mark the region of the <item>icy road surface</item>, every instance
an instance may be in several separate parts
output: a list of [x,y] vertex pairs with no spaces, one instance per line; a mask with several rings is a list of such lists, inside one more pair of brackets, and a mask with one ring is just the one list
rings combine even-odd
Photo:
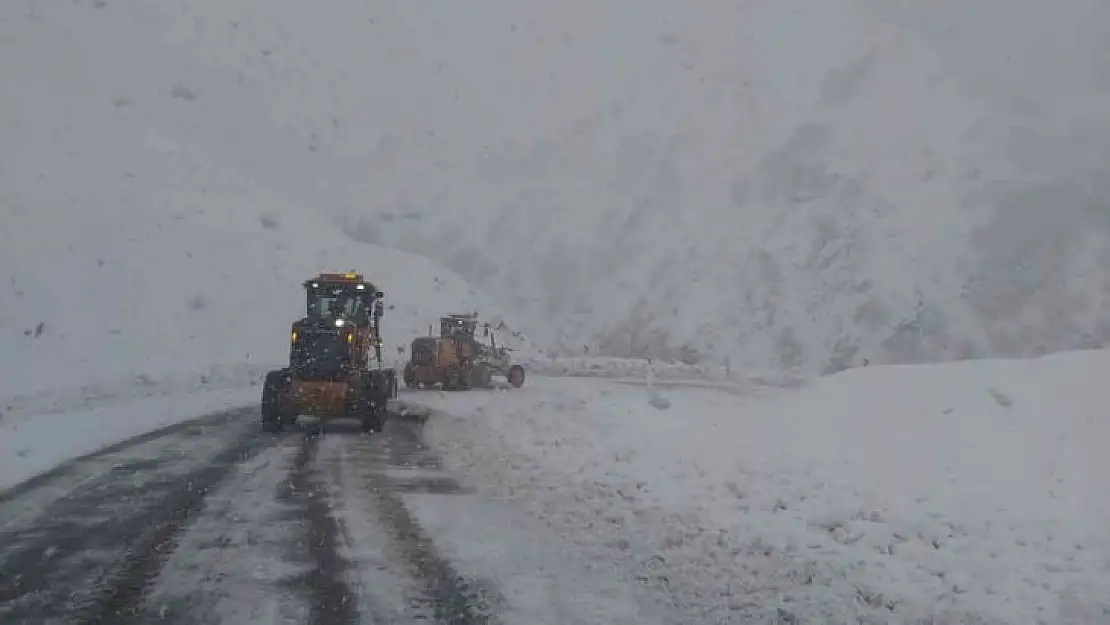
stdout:
[[561,550],[557,536],[515,515],[506,504],[476,495],[444,472],[439,458],[424,445],[418,422],[392,418],[381,435],[366,436],[342,423],[273,435],[261,434],[254,409],[221,413],[159,430],[76,460],[0,495],[0,623],[298,623],[321,624],[362,623],[663,623],[662,611],[632,584],[607,571],[591,571]]

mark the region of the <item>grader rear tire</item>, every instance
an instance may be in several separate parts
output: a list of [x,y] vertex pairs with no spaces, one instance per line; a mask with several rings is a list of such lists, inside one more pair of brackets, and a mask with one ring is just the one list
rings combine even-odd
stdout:
[[487,389],[491,387],[492,378],[492,374],[488,366],[482,364],[478,364],[473,367],[470,376],[470,386],[476,388]]
[[[382,396],[382,390],[376,387],[369,375],[359,381],[359,396],[355,403],[355,410],[364,432],[368,434],[383,431],[383,421],[382,416],[385,411],[385,404],[386,398]],[[390,380],[378,380],[382,384],[390,384]]]
[[467,381],[466,374],[460,368],[452,367],[444,372],[443,385],[444,390],[454,391],[467,389]]
[[275,370],[267,373],[264,379],[260,409],[262,430],[266,432],[276,433],[282,431],[286,421],[291,419],[287,416],[288,409],[287,405],[289,388],[291,381],[287,373],[283,370]]
[[506,377],[508,381],[514,388],[518,388],[522,387],[525,381],[525,370],[519,365],[512,365],[509,369]]

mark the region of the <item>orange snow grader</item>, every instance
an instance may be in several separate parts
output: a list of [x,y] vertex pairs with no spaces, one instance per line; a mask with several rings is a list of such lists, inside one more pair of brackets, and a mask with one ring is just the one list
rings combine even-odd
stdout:
[[453,314],[440,318],[440,336],[431,336],[431,327],[428,336],[415,338],[411,344],[411,358],[403,369],[402,378],[408,388],[431,388],[438,384],[445,390],[464,390],[474,388],[491,388],[493,375],[504,376],[512,387],[519,388],[525,383],[525,369],[519,365],[511,362],[511,347],[498,346],[493,332],[488,323],[484,325],[484,334],[488,342],[484,343],[475,337],[479,321],[476,314]]
[[[357,418],[366,432],[381,431],[388,400],[398,394],[395,370],[382,367],[382,342],[380,331],[384,294],[357,272],[344,273],[323,273],[302,283],[307,296],[306,316],[291,324],[289,366],[267,373],[263,385],[261,407],[262,426],[265,431],[280,431],[302,415],[316,417],[322,421],[338,418]],[[370,351],[375,355],[376,366],[370,366]]]

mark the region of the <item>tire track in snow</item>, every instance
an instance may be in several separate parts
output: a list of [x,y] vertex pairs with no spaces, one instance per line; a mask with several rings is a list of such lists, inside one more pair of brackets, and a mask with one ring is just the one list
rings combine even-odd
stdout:
[[[252,410],[241,410],[163,429],[70,462],[7,493],[0,505],[0,621],[51,623],[162,623],[186,625],[285,621],[327,625],[359,622],[360,611],[375,622],[418,620],[458,623],[493,623],[489,590],[462,579],[426,538],[395,492],[454,492],[459,487],[441,474],[390,484],[384,475],[389,464],[413,464],[399,450],[419,443],[412,424],[394,422],[387,433],[369,438],[335,424],[336,436],[259,434]],[[364,558],[371,544],[380,546],[378,564],[358,571],[341,551],[356,551]],[[429,455],[415,464],[438,468],[437,460]],[[326,458],[318,459],[319,441],[328,441]],[[358,493],[349,511],[344,493]]]
[[[656,625],[685,622],[626,579],[605,568],[589,568],[561,549],[562,545],[537,525],[524,523],[504,501],[492,500],[460,485],[443,467],[442,460],[424,441],[421,427],[410,422],[391,421],[382,437],[332,437],[321,442],[320,463],[328,470],[333,491],[333,508],[343,521],[351,559],[361,572],[363,588],[376,589],[384,586],[376,571],[392,571],[391,589],[363,599],[377,609],[389,605],[390,611],[372,622],[407,622],[424,619],[447,623],[586,625],[605,623],[625,625]],[[405,577],[397,578],[398,571],[408,571]]]
[[[150,433],[85,457],[10,491],[0,507],[0,517],[13,519],[5,523],[0,564],[0,618],[17,622],[49,622],[53,619],[82,623],[123,623],[137,611],[143,590],[172,550],[183,527],[201,507],[208,490],[221,481],[235,465],[273,445],[275,440],[257,437],[254,422],[228,423],[248,413],[235,411],[160,430],[161,438]],[[226,424],[231,435],[211,436],[209,426]],[[71,480],[81,484],[75,489],[65,486]],[[132,449],[153,440],[159,444]],[[93,473],[81,480],[83,470]]]
[[303,622],[307,619],[309,602],[297,588],[289,589],[289,580],[297,578],[312,566],[307,557],[298,557],[305,530],[298,511],[278,498],[280,490],[288,484],[294,466],[305,444],[302,436],[289,435],[281,438],[276,446],[237,466],[220,487],[207,498],[204,508],[181,539],[177,549],[166,563],[146,599],[142,622],[161,622],[167,625],[198,625]]
[[[168,515],[160,519],[150,518],[134,521],[147,523],[148,528],[131,549],[122,568],[112,576],[104,589],[83,612],[87,614],[80,622],[94,624],[120,624],[130,621],[141,614],[145,591],[149,583],[156,577],[166,560],[176,547],[177,540],[193,516],[202,509],[208,492],[221,482],[237,463],[246,461],[274,444],[274,439],[248,438],[246,442],[216,456],[211,466],[183,477],[184,488],[179,487],[157,503],[154,509]],[[136,622],[147,622],[143,619]]]
[[350,564],[348,571],[350,583],[357,591],[358,609],[373,623],[393,623],[433,619],[435,614],[410,611],[409,598],[418,592],[414,582],[403,570],[387,553],[389,540],[375,516],[378,513],[364,509],[357,498],[348,498],[343,494],[349,486],[347,473],[340,457],[339,441],[333,437],[323,442],[320,452],[319,470],[325,474],[332,514],[338,528],[341,541],[338,547]]
[[[490,584],[466,578],[443,556],[401,499],[400,491],[423,488],[441,494],[464,491],[442,473],[409,480],[405,483],[393,483],[387,472],[405,457],[405,464],[411,466],[438,466],[436,460],[424,449],[412,423],[390,419],[381,437],[326,437],[321,445],[321,464],[327,476],[332,493],[332,508],[340,513],[350,559],[359,562],[366,602],[386,613],[387,623],[402,617],[406,620],[433,620],[444,623],[493,625],[499,622],[496,616],[501,600]],[[392,600],[375,590],[380,584],[391,587]],[[377,578],[384,575],[390,577],[383,584]]]
[[224,448],[226,441],[202,436],[209,427],[224,426],[238,419],[247,419],[254,413],[254,409],[240,409],[210,415],[179,423],[131,438],[70,460],[0,493],[0,508],[4,513],[0,518],[0,540],[9,529],[24,526],[29,518],[42,513],[42,508],[57,500],[86,486],[122,465],[142,459],[156,460],[165,456],[181,455],[185,450],[205,452],[205,448]]
[[356,591],[348,582],[350,566],[340,552],[341,530],[330,509],[326,487],[317,477],[316,457],[320,435],[307,433],[286,436],[276,448],[239,467],[223,486],[210,497],[203,512],[182,540],[181,549],[170,559],[151,595],[143,622],[161,622],[176,625],[194,625],[290,622],[311,625],[339,625],[361,622]]
[[340,553],[338,546],[341,541],[338,522],[332,517],[326,484],[317,479],[310,463],[315,458],[320,436],[307,436],[297,456],[291,479],[280,488],[279,498],[300,502],[301,512],[300,518],[306,520],[308,532],[304,539],[304,545],[314,565],[303,579],[304,586],[310,589],[312,596],[308,624],[313,625],[341,625],[347,623],[357,623],[359,619],[355,594],[346,581],[347,562]]
[[[0,507],[16,499],[26,503],[32,496],[57,498],[74,490],[88,477],[100,475],[104,470],[109,470],[122,454],[134,451],[145,443],[163,446],[174,443],[173,435],[180,434],[190,435],[197,430],[207,426],[220,425],[252,415],[255,411],[251,408],[210,414],[192,420],[175,423],[147,433],[138,435],[62,463],[48,471],[35,476],[0,493]],[[2,523],[7,524],[11,519],[5,516]]]

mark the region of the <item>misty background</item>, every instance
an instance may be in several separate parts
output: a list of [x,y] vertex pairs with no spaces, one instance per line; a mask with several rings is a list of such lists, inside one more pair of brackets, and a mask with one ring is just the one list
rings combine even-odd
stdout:
[[706,364],[833,371],[862,364],[1035,354],[1100,345],[1110,337],[1110,183],[1110,5],[1094,0],[905,0],[634,2],[418,2],[200,0],[162,5],[124,0],[85,0],[63,4],[6,3],[0,30],[0,191],[4,213],[0,253],[14,295],[4,296],[8,334],[16,340],[44,317],[48,328],[119,316],[118,302],[55,320],[68,301],[63,288],[43,285],[42,271],[87,271],[126,239],[188,241],[186,253],[213,258],[206,276],[160,257],[167,247],[154,242],[117,260],[194,286],[172,289],[154,278],[129,285],[154,308],[173,300],[174,326],[196,327],[197,355],[221,349],[227,337],[202,338],[212,323],[268,309],[244,300],[250,293],[293,288],[301,275],[258,274],[298,247],[328,249],[343,241],[396,248],[431,260],[461,277],[473,299],[504,309],[513,326],[550,353],[651,356]]

